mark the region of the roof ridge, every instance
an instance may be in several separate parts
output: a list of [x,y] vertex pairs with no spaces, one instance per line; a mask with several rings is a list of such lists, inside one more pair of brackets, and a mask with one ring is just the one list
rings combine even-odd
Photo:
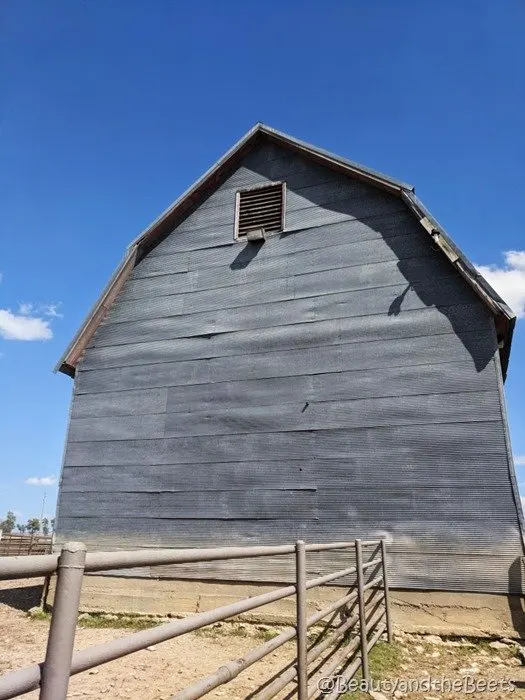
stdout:
[[315,161],[380,188],[402,199],[413,214],[452,264],[499,320],[498,336],[503,344],[500,348],[504,377],[507,369],[515,317],[512,311],[480,274],[415,195],[415,188],[412,186],[279,131],[261,122],[257,122],[200,177],[163,212],[137,237],[128,245],[125,255],[97,301],[90,311],[81,327],[67,347],[55,369],[74,376],[76,365],[90,340],[116,298],[139,258],[155,246],[158,239],[168,234],[177,224],[177,220],[185,216],[202,197],[206,190],[216,185],[231,165],[247,151],[260,134]]

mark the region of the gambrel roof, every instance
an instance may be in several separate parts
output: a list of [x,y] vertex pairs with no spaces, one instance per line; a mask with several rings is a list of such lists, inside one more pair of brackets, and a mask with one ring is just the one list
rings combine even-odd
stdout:
[[510,308],[481,275],[415,195],[414,187],[294,138],[261,123],[258,123],[130,244],[123,259],[79,330],[61,358],[55,369],[74,377],[76,366],[84,351],[136,264],[198,206],[200,202],[234,170],[241,159],[264,140],[270,141],[334,170],[382,189],[402,199],[432,240],[437,249],[441,250],[458,272],[476,292],[494,316],[504,378],[507,370],[515,316]]

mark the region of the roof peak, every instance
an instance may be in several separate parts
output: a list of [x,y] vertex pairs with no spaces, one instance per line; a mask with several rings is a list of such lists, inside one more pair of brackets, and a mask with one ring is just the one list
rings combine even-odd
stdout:
[[505,345],[501,351],[503,371],[505,375],[515,317],[510,309],[477,271],[416,197],[412,186],[279,131],[261,122],[257,122],[229,150],[129,245],[125,256],[80,329],[66,350],[56,368],[73,376],[78,360],[139,259],[152,248],[177,225],[211,188],[215,188],[225,175],[257,142],[257,138],[261,135],[312,160],[332,169],[382,189],[402,199],[433,240],[434,245],[439,248],[499,320],[501,328],[497,331]]
[[253,129],[270,137],[287,142],[307,151],[318,154],[346,166],[370,175],[407,191],[416,191],[414,186],[356,162],[297,138],[274,128],[262,122],[257,122],[252,129],[248,131],[245,138]]

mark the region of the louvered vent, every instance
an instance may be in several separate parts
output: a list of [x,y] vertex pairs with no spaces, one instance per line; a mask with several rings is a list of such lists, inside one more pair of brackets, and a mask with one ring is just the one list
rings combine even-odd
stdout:
[[237,238],[246,238],[248,232],[263,229],[265,233],[282,231],[284,226],[284,183],[276,183],[274,184],[237,192],[237,211],[235,232]]

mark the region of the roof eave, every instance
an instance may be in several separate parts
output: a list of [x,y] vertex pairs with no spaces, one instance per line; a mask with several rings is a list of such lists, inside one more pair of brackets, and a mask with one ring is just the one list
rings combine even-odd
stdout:
[[302,152],[331,167],[338,168],[343,168],[347,174],[353,174],[356,178],[364,180],[389,191],[398,193],[402,190],[414,191],[414,186],[357,163],[344,158],[327,150],[321,149],[313,145],[290,136],[261,123],[259,131],[278,143],[283,143],[297,151]]
[[98,326],[105,316],[134,266],[137,253],[137,245],[129,248],[98,299],[90,310],[80,328],[71,341],[55,367],[54,372],[60,371],[74,378],[76,366],[85,348],[95,333]]
[[448,258],[489,307],[505,324],[504,346],[501,351],[503,375],[506,373],[515,318],[512,311],[477,271],[415,195],[413,186],[360,165],[283,133],[261,123],[257,123],[209,169],[129,245],[125,256],[54,369],[74,377],[76,366],[83,353],[135,265],[160,239],[168,234],[192,209],[209,188],[213,186],[249,147],[251,143],[261,135],[277,143],[281,144],[331,168],[381,188],[403,199],[410,209]]
[[185,191],[163,212],[141,233],[129,244],[128,248],[136,245],[140,245],[149,240],[158,228],[165,220],[174,215],[182,204],[190,199],[216,174],[245,146],[258,134],[262,132],[262,123],[257,123],[199,178]]
[[130,246],[137,245],[142,247],[151,245],[161,235],[166,224],[178,215],[183,207],[189,208],[198,196],[203,188],[209,186],[210,180],[217,176],[255,139],[261,135],[265,136],[271,140],[289,147],[334,169],[339,169],[350,175],[398,195],[404,190],[413,191],[415,187],[397,180],[381,173],[365,167],[290,136],[261,123],[257,123],[230,149],[217,161],[148,227],[136,238],[132,242]]
[[[252,141],[262,135],[274,141],[285,145],[333,168],[342,170],[348,174],[380,187],[399,196],[404,189],[413,190],[411,186],[307,143],[294,138],[259,122],[254,125],[244,136],[217,161],[190,187],[137,237],[129,244],[126,254],[109,282],[57,364],[54,371],[60,371],[74,377],[76,365],[99,324],[103,319],[116,295],[125,281],[136,261],[175,225],[175,221],[193,206],[207,187],[249,146]],[[133,258],[133,265],[128,264]]]
[[462,276],[485,302],[500,323],[496,323],[500,344],[500,358],[504,380],[506,377],[516,316],[512,310],[472,264],[447,233],[413,192],[403,190],[402,198],[424,228],[432,237],[433,241],[441,250]]

